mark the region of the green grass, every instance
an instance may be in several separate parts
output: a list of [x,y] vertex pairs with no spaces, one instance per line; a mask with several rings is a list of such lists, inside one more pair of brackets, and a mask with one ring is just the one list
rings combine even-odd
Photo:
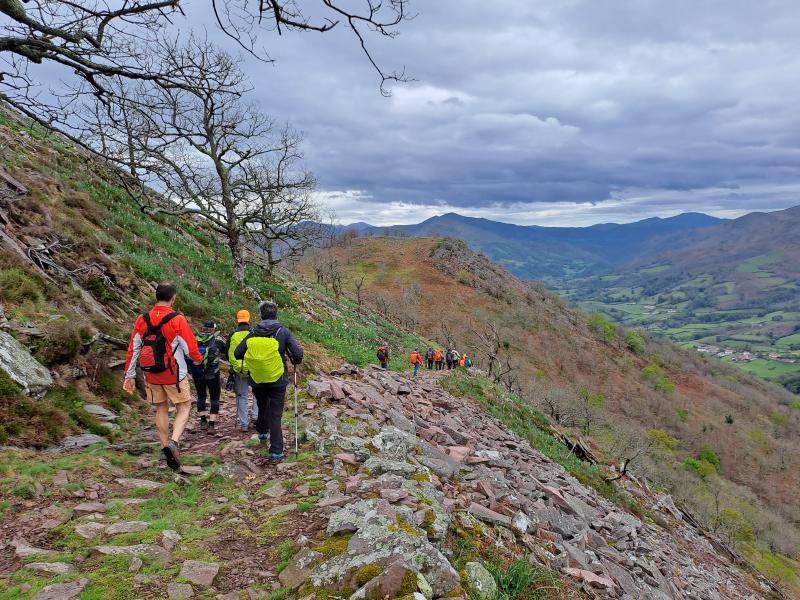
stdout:
[[544,567],[534,567],[526,559],[517,559],[507,566],[497,562],[489,562],[485,565],[487,569],[493,576],[497,584],[498,592],[494,600],[541,600],[558,597],[562,589],[561,581],[556,573]]

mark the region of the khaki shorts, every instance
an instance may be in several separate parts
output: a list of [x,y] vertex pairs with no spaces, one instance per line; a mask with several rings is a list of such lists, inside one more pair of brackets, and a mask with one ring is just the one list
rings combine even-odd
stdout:
[[180,383],[180,392],[175,384],[170,384],[162,385],[145,382],[146,393],[147,397],[152,404],[160,404],[168,401],[174,404],[179,404],[191,401],[191,396],[190,385],[187,379],[183,379]]

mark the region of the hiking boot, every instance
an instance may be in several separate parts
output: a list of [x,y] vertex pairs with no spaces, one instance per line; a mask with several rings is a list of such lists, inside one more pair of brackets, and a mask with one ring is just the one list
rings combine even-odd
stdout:
[[286,454],[284,453],[270,453],[269,460],[269,462],[275,464],[280,462],[286,458]]
[[209,427],[209,422],[206,416],[202,415],[200,418],[200,426],[201,430],[205,430]]
[[159,458],[159,462],[165,462],[167,461],[167,457],[166,454],[163,449],[160,451]]
[[216,432],[215,421],[209,421],[207,426],[208,430],[208,433],[215,436]]
[[241,428],[240,426],[240,431],[243,433],[248,433],[249,429],[249,427],[242,426]]
[[179,470],[181,465],[179,457],[179,451],[178,444],[172,439],[167,446],[163,448],[162,452],[164,453],[166,458],[167,464],[172,470],[177,471]]

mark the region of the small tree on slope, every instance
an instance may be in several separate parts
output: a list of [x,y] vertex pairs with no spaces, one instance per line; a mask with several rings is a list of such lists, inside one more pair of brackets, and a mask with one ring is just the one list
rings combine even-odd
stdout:
[[[173,85],[134,84],[118,80],[115,101],[98,101],[93,108],[91,126],[94,138],[105,155],[123,165],[133,178],[122,178],[123,183],[145,212],[189,216],[198,215],[226,240],[233,263],[235,280],[243,285],[246,262],[254,262],[271,269],[285,252],[293,252],[314,241],[314,228],[307,223],[317,220],[318,210],[310,194],[315,184],[312,175],[301,168],[300,136],[287,126],[279,126],[244,99],[250,88],[236,60],[207,42],[190,37],[187,46],[163,42],[159,47],[164,69],[169,71]],[[149,190],[148,186],[163,192],[163,199]]]

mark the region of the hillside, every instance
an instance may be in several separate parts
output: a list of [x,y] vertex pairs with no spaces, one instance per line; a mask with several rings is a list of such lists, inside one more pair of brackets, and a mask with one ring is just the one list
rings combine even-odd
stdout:
[[680,232],[658,239],[656,246],[673,248],[646,260],[640,260],[611,274],[563,282],[561,292],[584,309],[602,312],[628,326],[643,326],[666,335],[687,346],[720,356],[755,374],[784,384],[793,391],[800,391],[800,304],[797,293],[800,265],[800,207],[768,213],[755,213],[697,232]]
[[[456,241],[400,238],[357,238],[308,260],[305,269],[310,273],[319,264],[334,258],[350,282],[365,278],[362,294],[368,303],[396,321],[411,324],[443,345],[452,344],[473,354],[482,368],[488,369],[486,337],[491,337],[491,324],[497,324],[499,353],[495,368],[505,369],[509,360],[513,371],[499,379],[556,420],[589,434],[610,461],[618,460],[643,439],[649,439],[661,450],[642,460],[639,471],[708,517],[715,512],[715,495],[722,494],[761,536],[777,531],[789,537],[770,541],[791,553],[799,541],[793,524],[797,510],[795,467],[800,457],[794,438],[800,424],[800,415],[791,395],[721,364],[653,340],[638,348],[636,337],[625,336],[603,319],[587,317],[564,306],[557,298],[536,285],[521,281]],[[709,477],[694,470],[703,454],[719,457],[719,477]]]
[[[659,380],[640,368],[662,358],[625,351],[604,323],[587,321],[538,287],[522,282],[455,241],[365,239],[309,258],[303,274],[280,271],[271,281],[255,269],[247,272],[247,289],[236,289],[225,250],[201,223],[149,217],[137,211],[101,164],[70,148],[59,138],[5,117],[0,121],[0,141],[4,162],[0,198],[1,363],[0,387],[0,599],[265,598],[397,597],[416,592],[415,599],[480,597],[489,588],[501,598],[738,597],[783,598],[797,586],[794,562],[775,553],[794,547],[792,526],[779,518],[794,485],[797,457],[788,439],[796,432],[796,418],[771,388],[721,373],[719,381],[677,368],[684,358],[659,345],[647,350],[668,355]],[[300,396],[299,454],[276,466],[268,463],[263,447],[234,429],[232,398],[226,393],[217,437],[192,429],[183,442],[185,472],[175,476],[158,463],[150,406],[120,393],[119,344],[135,315],[151,302],[152,282],[168,278],[177,281],[181,308],[194,324],[215,317],[226,330],[234,311],[268,297],[280,304],[282,322],[293,330],[308,350]],[[407,371],[406,352],[446,333],[464,349],[467,324],[480,331],[489,315],[497,320],[513,360],[524,390],[509,380],[510,391],[478,372],[410,379],[406,372],[385,374],[366,367],[383,339],[394,349],[392,371]],[[649,480],[606,481],[609,463],[617,463],[605,411],[626,427],[645,421],[660,445],[639,461]],[[677,502],[694,509],[717,484],[722,508],[711,533],[670,503],[668,474],[649,470],[664,462],[689,483],[675,490]],[[561,428],[575,423],[605,449],[598,465],[583,461],[562,442]],[[670,397],[654,394],[674,377],[679,399],[692,401],[686,420],[673,427]],[[748,421],[763,413],[773,419],[760,428],[762,456],[741,445]],[[749,466],[760,471],[759,499],[742,493]],[[350,281],[330,279],[340,269],[364,277],[364,298],[355,293]],[[741,560],[737,547],[771,579],[782,579],[778,588]],[[31,383],[36,362],[37,386],[28,397],[12,379]],[[288,446],[294,445],[293,414],[285,413]],[[545,397],[554,403],[548,417],[533,406]],[[697,469],[687,471],[678,461],[697,453]],[[728,426],[719,419],[723,406],[736,419]],[[640,396],[647,400],[647,416],[631,399]],[[700,449],[701,443],[714,447],[721,462]],[[755,515],[751,509],[761,499],[769,505]]]
[[387,227],[365,227],[359,223],[352,227],[362,235],[409,235],[415,237],[454,237],[465,240],[473,250],[482,252],[520,278],[550,281],[591,275],[607,271],[630,261],[634,257],[640,259],[662,251],[667,247],[658,241],[668,234],[687,230],[702,229],[719,224],[721,220],[704,214],[688,213],[669,218],[652,218],[628,224],[601,224],[588,227],[557,227],[521,226],[451,213],[429,219],[419,224]]

